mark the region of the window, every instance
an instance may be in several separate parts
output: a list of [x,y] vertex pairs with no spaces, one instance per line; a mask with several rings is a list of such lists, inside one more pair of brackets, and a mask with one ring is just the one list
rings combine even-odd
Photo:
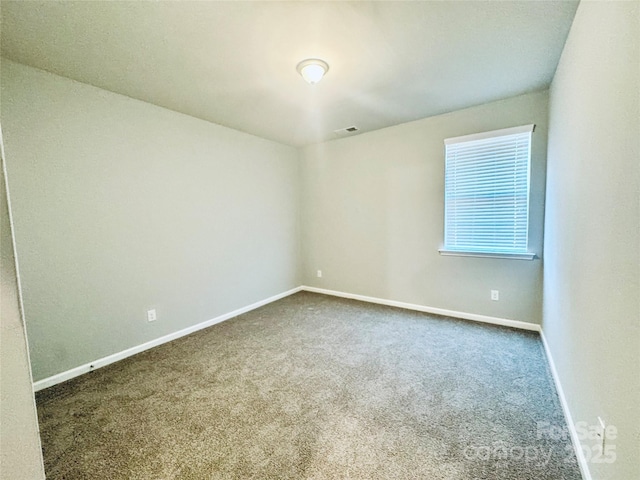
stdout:
[[440,254],[451,255],[482,256],[533,259],[535,254],[528,252],[529,190],[531,139],[534,124],[448,139],[445,140],[445,218],[444,247],[440,250]]

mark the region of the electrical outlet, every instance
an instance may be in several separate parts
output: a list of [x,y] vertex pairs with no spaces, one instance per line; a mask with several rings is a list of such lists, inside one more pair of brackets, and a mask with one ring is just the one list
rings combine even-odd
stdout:
[[491,290],[491,300],[494,301],[499,301],[499,291],[497,290]]
[[148,322],[152,322],[157,320],[157,316],[155,308],[147,311],[147,318]]
[[317,270],[317,276],[318,278],[322,278],[322,272],[321,270]]

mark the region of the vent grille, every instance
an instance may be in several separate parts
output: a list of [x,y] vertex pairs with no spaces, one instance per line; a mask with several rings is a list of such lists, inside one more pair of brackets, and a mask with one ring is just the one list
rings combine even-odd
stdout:
[[347,135],[352,134],[359,131],[359,128],[355,126],[349,126],[351,127],[341,128],[343,129],[334,130],[334,133],[339,136],[343,136]]

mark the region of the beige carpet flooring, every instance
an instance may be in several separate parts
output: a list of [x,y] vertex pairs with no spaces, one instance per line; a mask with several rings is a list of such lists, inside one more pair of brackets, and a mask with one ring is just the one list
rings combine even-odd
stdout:
[[537,334],[303,292],[38,393],[37,403],[48,479],[319,479],[575,480],[581,478],[568,439],[549,439],[541,425],[566,426]]

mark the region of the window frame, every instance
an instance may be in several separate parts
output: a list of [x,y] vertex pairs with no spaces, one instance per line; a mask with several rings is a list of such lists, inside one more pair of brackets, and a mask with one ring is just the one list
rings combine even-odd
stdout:
[[[525,125],[461,136],[445,139],[444,160],[445,169],[444,178],[444,200],[443,233],[443,246],[438,250],[441,255],[446,256],[479,257],[530,260],[537,258],[536,253],[529,251],[529,227],[531,210],[530,205],[531,173],[533,134],[535,128],[534,124]],[[446,245],[447,237],[447,169],[448,164],[447,147],[449,145],[473,142],[486,139],[504,137],[524,133],[529,133],[529,139],[527,164],[526,209],[526,245],[524,251],[520,252],[516,252],[500,251],[498,247],[493,251],[487,251],[487,249],[477,248],[456,248]]]

